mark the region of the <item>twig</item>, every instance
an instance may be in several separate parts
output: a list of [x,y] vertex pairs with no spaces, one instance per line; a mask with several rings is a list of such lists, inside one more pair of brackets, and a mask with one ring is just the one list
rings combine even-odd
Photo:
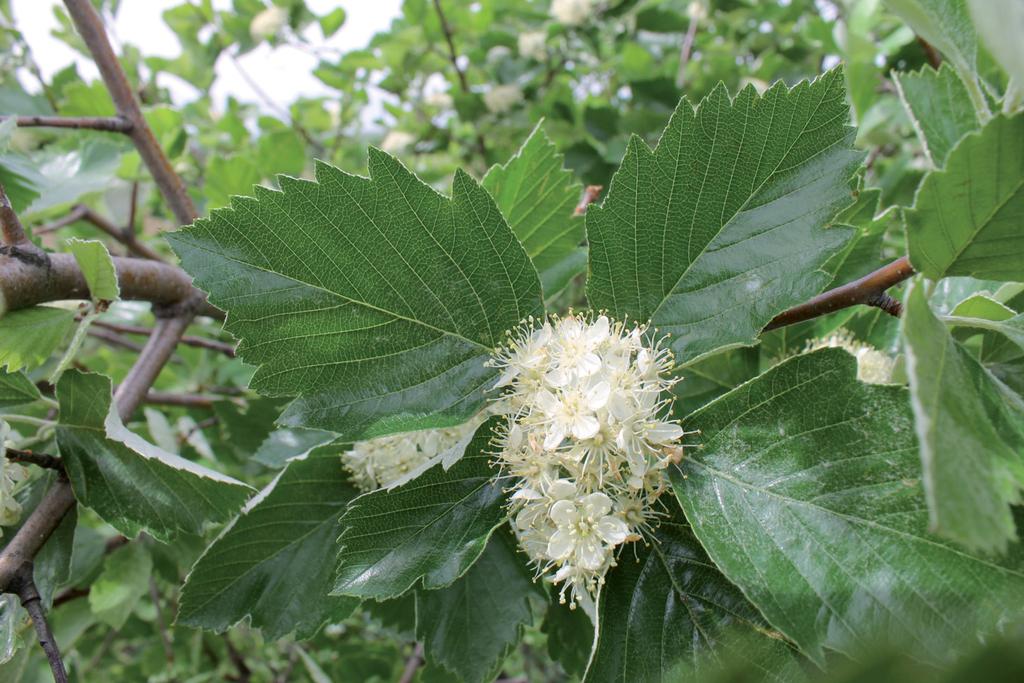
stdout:
[[585,214],[589,205],[593,203],[599,198],[600,194],[603,189],[603,185],[588,185],[584,190],[580,201],[573,212],[573,216],[580,216]]
[[154,333],[148,340],[137,361],[115,392],[114,397],[121,418],[126,421],[143,401],[159,373],[173,353],[182,334],[194,317],[187,314],[181,317],[162,319],[158,320]]
[[155,608],[155,624],[159,633],[168,667],[173,669],[175,658],[171,638],[166,626],[161,605],[159,592],[154,578],[150,575],[149,582],[149,592]]
[[0,553],[0,592],[11,592],[17,574],[23,566],[31,564],[32,559],[59,525],[64,516],[76,503],[70,484],[66,478],[60,477],[49,490],[18,531]]
[[8,198],[7,194],[2,185],[0,185],[0,230],[2,230],[2,235],[3,243],[10,246],[23,245],[29,242],[24,229]]
[[[234,345],[226,342],[222,342],[201,337],[185,335],[178,342],[192,347],[209,349],[223,354],[231,358],[237,357],[236,350]],[[149,336],[153,334],[153,329],[141,326],[111,323],[97,320],[93,325],[99,327],[104,328],[117,333]]]
[[30,464],[43,468],[56,470],[62,472],[64,471],[62,460],[58,457],[41,453],[35,453],[31,451],[8,447],[5,452],[6,458],[14,462]]
[[937,70],[940,68],[942,61],[941,55],[936,48],[927,41],[921,37],[917,35],[917,41],[924,51],[926,59],[931,67]]
[[423,661],[423,645],[417,642],[413,652],[407,660],[402,674],[399,683],[412,683],[416,673]]
[[145,397],[144,402],[148,404],[201,408],[211,408],[216,401],[222,400],[221,397],[213,395],[159,392],[157,391],[149,391]]
[[87,330],[87,335],[100,340],[113,347],[124,349],[137,353],[141,353],[143,346],[126,339],[120,335],[110,331],[101,329],[96,329],[92,326]]
[[65,591],[55,597],[53,603],[53,607],[55,608],[68,602],[88,596],[90,591],[90,587],[85,587],[83,588],[72,588]]
[[886,293],[887,289],[911,277],[915,273],[907,257],[903,257],[855,281],[825,292],[804,303],[785,311],[774,318],[763,330],[768,331],[814,318],[855,305],[867,305],[880,308],[891,315],[898,317],[902,310],[902,305]]
[[691,15],[687,31],[684,37],[680,52],[679,65],[676,80],[676,86],[681,90],[685,84],[686,69],[690,58],[698,24],[698,19]]
[[[45,127],[75,129],[87,129],[106,132],[114,132],[124,134],[130,134],[133,126],[131,121],[121,116],[105,117],[71,117],[49,116],[15,116],[17,127]],[[0,117],[1,121],[11,117]]]
[[36,631],[39,642],[49,662],[53,675],[55,683],[67,683],[68,675],[57,644],[45,616],[40,596],[33,579],[33,567],[31,561],[23,564],[14,578],[14,584],[10,587],[18,596],[21,604],[30,615]]
[[197,216],[196,210],[183,182],[173,169],[142,114],[140,107],[126,76],[111,47],[101,18],[89,0],[65,0],[65,4],[78,32],[88,48],[108,89],[119,116],[132,124],[128,133],[161,193],[180,224],[190,224]]
[[79,203],[65,216],[51,223],[35,229],[35,235],[45,234],[57,230],[80,220],[88,222],[121,243],[131,252],[141,257],[157,261],[164,260],[157,252],[150,247],[138,241],[137,237],[131,226],[134,221],[130,221],[129,226],[123,229],[118,227],[94,211],[89,207]]
[[[463,93],[470,94],[470,89],[465,71],[459,64],[457,51],[454,44],[453,33],[441,6],[440,0],[433,0],[433,4],[447,44],[449,60],[456,72]],[[476,134],[476,140],[479,153],[483,156],[486,162],[487,153],[487,149],[482,133],[478,130]]]
[[224,632],[223,637],[227,650],[229,658],[238,671],[238,675],[229,679],[242,683],[247,683],[251,680],[252,672],[245,661],[244,657],[235,647],[231,640],[228,632]]

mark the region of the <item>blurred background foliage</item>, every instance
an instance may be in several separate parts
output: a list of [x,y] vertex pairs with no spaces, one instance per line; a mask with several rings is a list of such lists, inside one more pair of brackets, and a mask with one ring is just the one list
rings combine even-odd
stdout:
[[[859,242],[835,264],[836,281],[845,282],[876,268],[902,248],[901,224],[887,207],[908,204],[928,164],[889,73],[935,64],[936,53],[877,0],[478,0],[405,0],[400,17],[363,47],[344,52],[318,44],[306,29],[319,23],[319,35],[330,36],[346,22],[344,9],[315,14],[300,0],[236,0],[218,10],[210,0],[194,0],[168,9],[162,18],[182,43],[178,58],[147,56],[145,36],[119,36],[122,61],[156,135],[203,215],[279,174],[311,176],[314,157],[354,173],[365,173],[367,144],[395,154],[426,181],[445,192],[458,166],[481,178],[490,165],[507,161],[538,122],[566,156],[566,164],[584,184],[607,186],[632,134],[654,144],[682,94],[695,104],[715,87],[764,89],[778,79],[792,85],[843,62],[859,145],[867,154],[858,202],[839,219],[862,230]],[[264,642],[258,632],[239,625],[221,636],[172,625],[179,585],[210,538],[189,538],[170,548],[150,539],[128,545],[91,513],[82,511],[67,577],[57,572],[48,586],[57,638],[80,680],[216,681],[391,681],[399,678],[413,647],[413,608],[408,598],[370,606],[305,642]],[[89,221],[63,219],[81,202],[115,226],[134,230],[156,250],[170,256],[156,232],[174,225],[129,141],[111,133],[0,126],[0,177],[26,224],[51,249],[69,237],[97,237]],[[284,402],[246,394],[251,369],[215,350],[182,345],[154,388],[195,396],[194,404],[147,409],[133,429],[168,450],[204,462],[258,486],[271,481],[284,460],[320,442],[305,430],[271,431]],[[72,65],[44,79],[6,1],[0,0],[0,114],[108,117],[115,109],[101,81],[84,79]],[[725,352],[690,367],[677,404],[684,414],[841,324],[880,348],[892,349],[896,324],[877,311],[849,311],[766,335],[760,347]],[[331,95],[273,102],[260,90],[260,73],[248,74],[257,102],[215,101],[211,94],[219,59],[235,60],[262,44],[295,46],[317,56],[316,77],[331,89]],[[1011,637],[972,654],[958,670],[939,674],[880,649],[859,663],[841,662],[829,681],[1008,680],[1022,668],[1020,641]],[[590,636],[555,613],[529,631],[500,676],[510,680],[569,680],[581,672],[578,641]],[[121,381],[142,339],[122,326],[152,324],[147,306],[121,302],[103,317],[116,328],[88,340],[79,365]],[[5,598],[0,607],[0,681],[45,681],[51,676],[20,609]],[[196,98],[177,102],[158,83],[162,74],[174,75],[197,88]],[[61,5],[53,5],[59,25],[53,36],[86,55]],[[727,663],[701,680],[755,680],[752,673]],[[44,476],[26,483],[17,494],[27,510],[48,482]],[[229,342],[216,323],[199,321],[190,333]],[[126,0],[94,0],[98,9],[112,17]],[[982,51],[979,70],[1000,82],[991,59]],[[44,429],[23,444],[44,448],[53,437]],[[579,303],[579,281],[564,294],[564,304]],[[444,680],[444,674],[421,668],[420,680]]]

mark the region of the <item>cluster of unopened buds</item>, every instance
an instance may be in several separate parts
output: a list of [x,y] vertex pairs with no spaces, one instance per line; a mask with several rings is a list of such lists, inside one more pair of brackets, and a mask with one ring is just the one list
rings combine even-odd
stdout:
[[355,443],[350,450],[342,454],[342,464],[351,473],[353,483],[363,491],[370,491],[380,488],[389,488],[405,483],[438,462],[442,462],[447,466],[460,456],[470,438],[484,420],[484,414],[479,414],[464,424],[449,428],[431,429],[379,437]]
[[810,352],[825,348],[842,348],[855,357],[858,365],[858,379],[864,383],[873,384],[886,384],[892,381],[896,363],[894,359],[871,345],[856,339],[848,330],[841,329],[825,337],[813,340],[807,342],[805,352]]
[[672,354],[657,342],[648,343],[647,328],[639,324],[630,328],[601,314],[595,317],[572,313],[564,317],[526,321],[495,354],[491,363],[503,371],[497,386],[505,390],[493,408],[507,418],[497,443],[502,475],[511,482],[510,513],[518,540],[540,574],[561,585],[560,600],[589,607],[609,568],[615,565],[619,546],[640,539],[658,515],[656,501],[667,488],[666,467],[682,457],[683,427],[669,418]]

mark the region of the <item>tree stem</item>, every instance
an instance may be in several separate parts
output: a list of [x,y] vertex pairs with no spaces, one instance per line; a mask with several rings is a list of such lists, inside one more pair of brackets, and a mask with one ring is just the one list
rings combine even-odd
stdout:
[[802,304],[787,310],[773,318],[764,329],[765,332],[804,321],[855,305],[864,305],[875,306],[896,317],[902,313],[902,305],[887,294],[886,290],[911,277],[915,272],[907,257],[903,257],[855,281],[827,291]]
[[33,580],[33,566],[30,561],[21,566],[14,580],[13,591],[17,594],[22,605],[30,615],[36,631],[39,642],[46,655],[52,671],[55,683],[67,683],[68,679],[67,671],[51,629],[46,619],[40,596]]
[[[71,117],[49,116],[16,116],[15,120],[18,127],[46,127],[76,129],[85,129],[126,134],[130,133],[133,127],[131,121],[121,116],[105,117]],[[0,117],[1,122],[11,117]]]

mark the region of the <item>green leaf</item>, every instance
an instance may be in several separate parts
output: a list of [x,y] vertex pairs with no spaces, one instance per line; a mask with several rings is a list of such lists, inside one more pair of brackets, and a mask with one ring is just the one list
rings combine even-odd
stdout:
[[959,68],[974,72],[977,56],[977,38],[965,0],[884,0],[889,9],[902,18],[916,34],[939,50]]
[[994,331],[1004,336],[1018,346],[1024,349],[1024,314],[1018,314],[1004,320],[993,320],[981,317],[968,317],[955,315],[943,317],[943,322],[953,325]]
[[791,681],[799,679],[799,665],[790,648],[777,633],[771,632],[758,610],[715,568],[686,524],[678,507],[669,500],[667,518],[661,521],[651,542],[636,550],[629,548],[623,551],[601,590],[598,608],[598,641],[584,679],[587,683],[606,681],[632,682],[678,680],[686,674],[698,675],[700,668],[722,654],[717,651],[741,632],[760,640],[766,652],[758,651],[758,680]]
[[818,663],[823,663],[825,647],[849,654],[865,643],[892,642],[925,661],[947,660],[978,633],[992,630],[1002,617],[1017,616],[1024,593],[1019,547],[1011,558],[986,560],[927,534],[928,512],[919,477],[920,467],[907,391],[900,387],[862,384],[856,380],[856,360],[842,349],[826,349],[786,361],[692,414],[687,424],[703,431],[702,448],[688,450],[686,459],[672,473],[673,488],[698,539],[722,573],[740,588],[770,622]]
[[917,193],[913,209],[905,211],[910,263],[932,280],[952,275],[968,275],[981,279],[1024,281],[1024,237],[1020,230],[1020,216],[1024,214],[1024,113],[1010,118],[998,115],[977,132],[968,135],[949,153],[944,170],[930,172],[924,179]]
[[[573,215],[583,187],[574,178],[573,173],[563,167],[564,158],[538,124],[516,154],[505,164],[491,167],[482,182],[530,257],[543,280],[547,271],[556,267],[580,245],[584,236],[584,224],[582,218]],[[557,292],[545,289],[546,297]]]
[[1020,39],[1024,24],[1024,5],[1018,0],[968,0],[969,9],[978,33],[984,39],[985,45],[1010,77],[1015,80],[1017,87],[1024,85],[1024,44]]
[[966,87],[955,70],[944,62],[937,71],[927,65],[917,72],[895,72],[893,77],[901,99],[927,155],[935,168],[943,168],[950,151],[962,137],[980,127],[978,116]]
[[207,548],[190,572],[182,591],[178,623],[222,632],[249,615],[253,627],[260,628],[269,641],[294,631],[298,639],[311,638],[325,621],[342,621],[358,604],[358,600],[327,596],[332,584],[335,561],[334,542],[341,530],[339,519],[347,504],[359,493],[347,482],[335,448],[318,448],[303,459],[289,462],[285,470],[252,501],[238,518]]
[[108,377],[71,370],[62,375],[56,389],[61,415],[56,431],[58,445],[77,500],[93,510],[123,534],[133,536],[144,530],[160,540],[168,540],[180,532],[201,534],[209,523],[225,521],[244,503],[251,490],[242,483],[153,446],[129,431],[121,424],[111,400],[111,383]]
[[335,440],[336,435],[326,431],[295,428],[297,429],[279,429],[270,433],[252,456],[252,460],[271,468],[282,468],[289,460],[305,455],[318,446],[325,445]]
[[240,154],[225,156],[215,154],[210,157],[205,170],[205,180],[204,191],[210,208],[221,207],[228,205],[233,195],[247,195],[252,193],[254,186],[263,179],[257,166],[247,156]]
[[638,137],[632,138],[602,207],[591,206],[586,215],[591,261],[586,293],[593,308],[609,310],[613,316],[651,322],[662,333],[669,333],[678,363],[685,363],[723,347],[753,344],[760,330],[777,313],[818,293],[831,279],[820,267],[846,244],[853,232],[845,228],[823,229],[841,208],[851,202],[850,179],[863,156],[851,148],[855,132],[848,126],[841,71],[832,70],[810,83],[804,81],[789,91],[779,82],[762,96],[748,86],[731,102],[723,85],[716,88],[694,111],[685,99],[678,106],[653,153]]
[[347,15],[344,9],[339,7],[320,17],[319,21],[324,38],[329,38],[335,34],[341,27],[344,23]]
[[446,471],[440,463],[405,485],[394,489],[373,491],[354,500],[341,520],[343,529],[339,542],[337,579],[332,594],[383,600],[400,595],[422,579],[423,587],[429,590],[448,586],[468,570],[483,551],[492,532],[504,518],[502,488],[493,479],[495,472],[489,464],[492,433],[500,418],[496,415],[479,428],[462,458]]
[[908,372],[924,471],[924,482],[933,530],[970,548],[991,552],[1005,550],[1006,544],[1016,538],[1015,523],[1009,505],[1019,503],[1024,482],[1024,402],[995,380],[972,355],[957,343],[929,307],[922,284],[917,282],[907,297],[903,326]]
[[111,302],[119,299],[120,294],[115,266],[107,249],[102,242],[94,240],[69,239],[67,245],[69,251],[74,255],[89,288],[90,296],[94,302],[104,301]]
[[102,571],[97,579],[91,584],[88,596],[90,608],[98,620],[115,629],[122,628],[141,597],[148,592],[150,578],[153,568],[152,559],[147,549],[141,543],[128,543],[106,557]]
[[519,642],[524,627],[533,622],[529,596],[543,597],[524,564],[525,558],[517,554],[515,543],[507,533],[494,533],[478,561],[455,583],[443,589],[416,592],[416,636],[423,644],[427,661],[445,668],[465,683],[482,683],[493,680],[501,670],[504,659]]
[[243,360],[258,367],[251,386],[264,394],[300,396],[281,417],[283,424],[333,430],[349,440],[399,431],[456,424],[477,412],[497,372],[483,365],[491,350],[503,342],[505,331],[527,316],[542,314],[539,280],[531,263],[485,190],[462,171],[456,173],[452,200],[433,191],[386,153],[371,148],[369,158],[370,179],[350,175],[320,162],[316,167],[317,182],[280,177],[282,192],[256,187],[256,198],[235,198],[232,209],[213,212],[211,217],[169,237],[183,264],[218,307],[227,312],[226,328],[242,341],[238,350]]
[[4,304],[0,296],[0,360],[0,368],[5,367],[10,373],[23,369],[31,369],[42,365],[59,348],[74,326],[75,314],[73,310],[48,306],[40,306],[4,313]]
[[19,372],[11,373],[0,371],[0,408],[6,408],[33,402],[42,398],[40,392],[24,373]]

